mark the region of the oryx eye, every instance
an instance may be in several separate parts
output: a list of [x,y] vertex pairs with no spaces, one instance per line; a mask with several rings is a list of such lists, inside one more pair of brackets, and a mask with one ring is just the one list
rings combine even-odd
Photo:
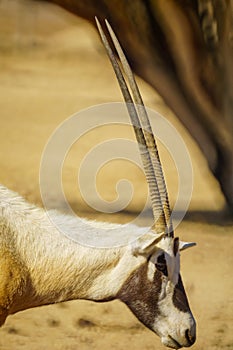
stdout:
[[164,274],[166,276],[168,276],[167,267],[165,256],[166,255],[162,254],[157,258],[157,263],[155,265],[157,269],[158,270]]

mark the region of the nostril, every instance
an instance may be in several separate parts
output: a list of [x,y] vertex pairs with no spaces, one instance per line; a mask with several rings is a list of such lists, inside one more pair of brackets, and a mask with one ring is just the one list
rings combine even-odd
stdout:
[[195,335],[192,334],[188,328],[185,332],[185,336],[189,344],[189,345],[193,345],[196,339]]

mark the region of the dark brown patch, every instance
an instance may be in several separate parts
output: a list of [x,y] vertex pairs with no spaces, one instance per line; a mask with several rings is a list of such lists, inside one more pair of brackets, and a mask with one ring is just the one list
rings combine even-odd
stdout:
[[58,327],[60,325],[60,321],[58,320],[52,319],[48,319],[47,322],[50,327]]
[[173,297],[173,303],[175,307],[181,311],[186,312],[191,312],[189,306],[188,300],[186,295],[182,281],[181,277],[179,274],[179,279],[177,284],[175,287]]
[[77,325],[80,327],[85,328],[91,328],[96,326],[96,324],[90,320],[82,318],[81,318],[77,321]]
[[148,280],[147,275],[148,263],[145,263],[132,273],[122,287],[117,296],[121,300],[125,303],[139,320],[151,330],[154,323],[155,317],[158,313],[158,297],[161,291],[162,273],[156,270],[153,281],[152,282]]
[[157,263],[155,265],[157,269],[158,270],[164,274],[166,276],[168,276],[167,264],[166,262],[165,255],[164,253],[160,255],[159,255],[157,259]]
[[177,237],[175,239],[174,237],[173,251],[175,257],[179,251],[179,238]]
[[18,329],[14,327],[11,327],[7,328],[7,333],[10,334],[19,334],[20,333]]

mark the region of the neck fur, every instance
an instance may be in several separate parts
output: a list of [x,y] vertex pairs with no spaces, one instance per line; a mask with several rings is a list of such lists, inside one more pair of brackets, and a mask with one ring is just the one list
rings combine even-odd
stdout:
[[[17,288],[12,288],[20,291],[19,296],[16,292],[9,313],[14,313],[18,311],[32,307],[74,299],[86,299],[98,301],[114,299],[129,275],[133,271],[141,264],[142,257],[132,257],[131,246],[127,245],[123,247],[105,249],[82,246],[63,235],[51,222],[48,218],[45,211],[30,205],[17,195],[3,187],[0,187],[1,201],[1,221],[0,244],[5,246],[10,259],[14,275],[20,271],[20,275],[17,280]],[[54,212],[66,225],[75,225],[79,223],[73,218]],[[128,231],[135,230],[136,226],[130,227]],[[120,229],[125,225],[114,225]],[[82,225],[77,231],[83,229]]]

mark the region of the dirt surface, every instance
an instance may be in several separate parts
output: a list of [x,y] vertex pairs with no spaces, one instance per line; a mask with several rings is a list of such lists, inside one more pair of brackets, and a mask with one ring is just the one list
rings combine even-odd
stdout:
[[[44,148],[53,131],[67,118],[81,110],[99,104],[122,100],[115,78],[94,29],[85,22],[52,5],[12,0],[2,0],[0,4],[0,85],[1,124],[0,133],[1,144],[0,161],[0,182],[6,186],[24,196],[28,201],[42,206],[39,182],[40,163]],[[201,350],[233,349],[233,281],[232,277],[233,255],[233,224],[222,212],[224,201],[218,185],[207,169],[206,162],[193,141],[153,90],[143,82],[138,80],[146,105],[157,110],[168,118],[177,129],[184,139],[190,154],[193,170],[193,191],[188,213],[175,232],[186,241],[197,241],[197,247],[187,252],[182,253],[182,273],[190,303],[198,324],[198,337],[193,349]],[[74,301],[61,304],[28,310],[9,317],[0,331],[0,350],[31,350],[52,349],[56,350],[89,349],[164,349],[158,337],[141,325],[124,305],[117,301],[100,304],[83,301]],[[64,190],[70,204],[79,215],[117,222],[131,221],[146,203],[147,188],[143,174],[136,166],[123,160],[111,161],[97,173],[96,185],[100,195],[107,201],[115,200],[117,196],[115,186],[118,180],[126,177],[132,182],[134,189],[133,197],[126,209],[116,214],[103,214],[94,212],[85,202],[77,188],[77,172],[84,157],[97,144],[118,138],[133,139],[132,132],[127,126],[121,125],[114,126],[106,125],[84,135],[70,150],[65,159],[62,174]],[[175,166],[166,151],[162,149],[161,157],[164,162],[171,202],[175,203],[178,182]],[[83,185],[91,192],[88,175]],[[56,197],[53,201],[59,206]]]

